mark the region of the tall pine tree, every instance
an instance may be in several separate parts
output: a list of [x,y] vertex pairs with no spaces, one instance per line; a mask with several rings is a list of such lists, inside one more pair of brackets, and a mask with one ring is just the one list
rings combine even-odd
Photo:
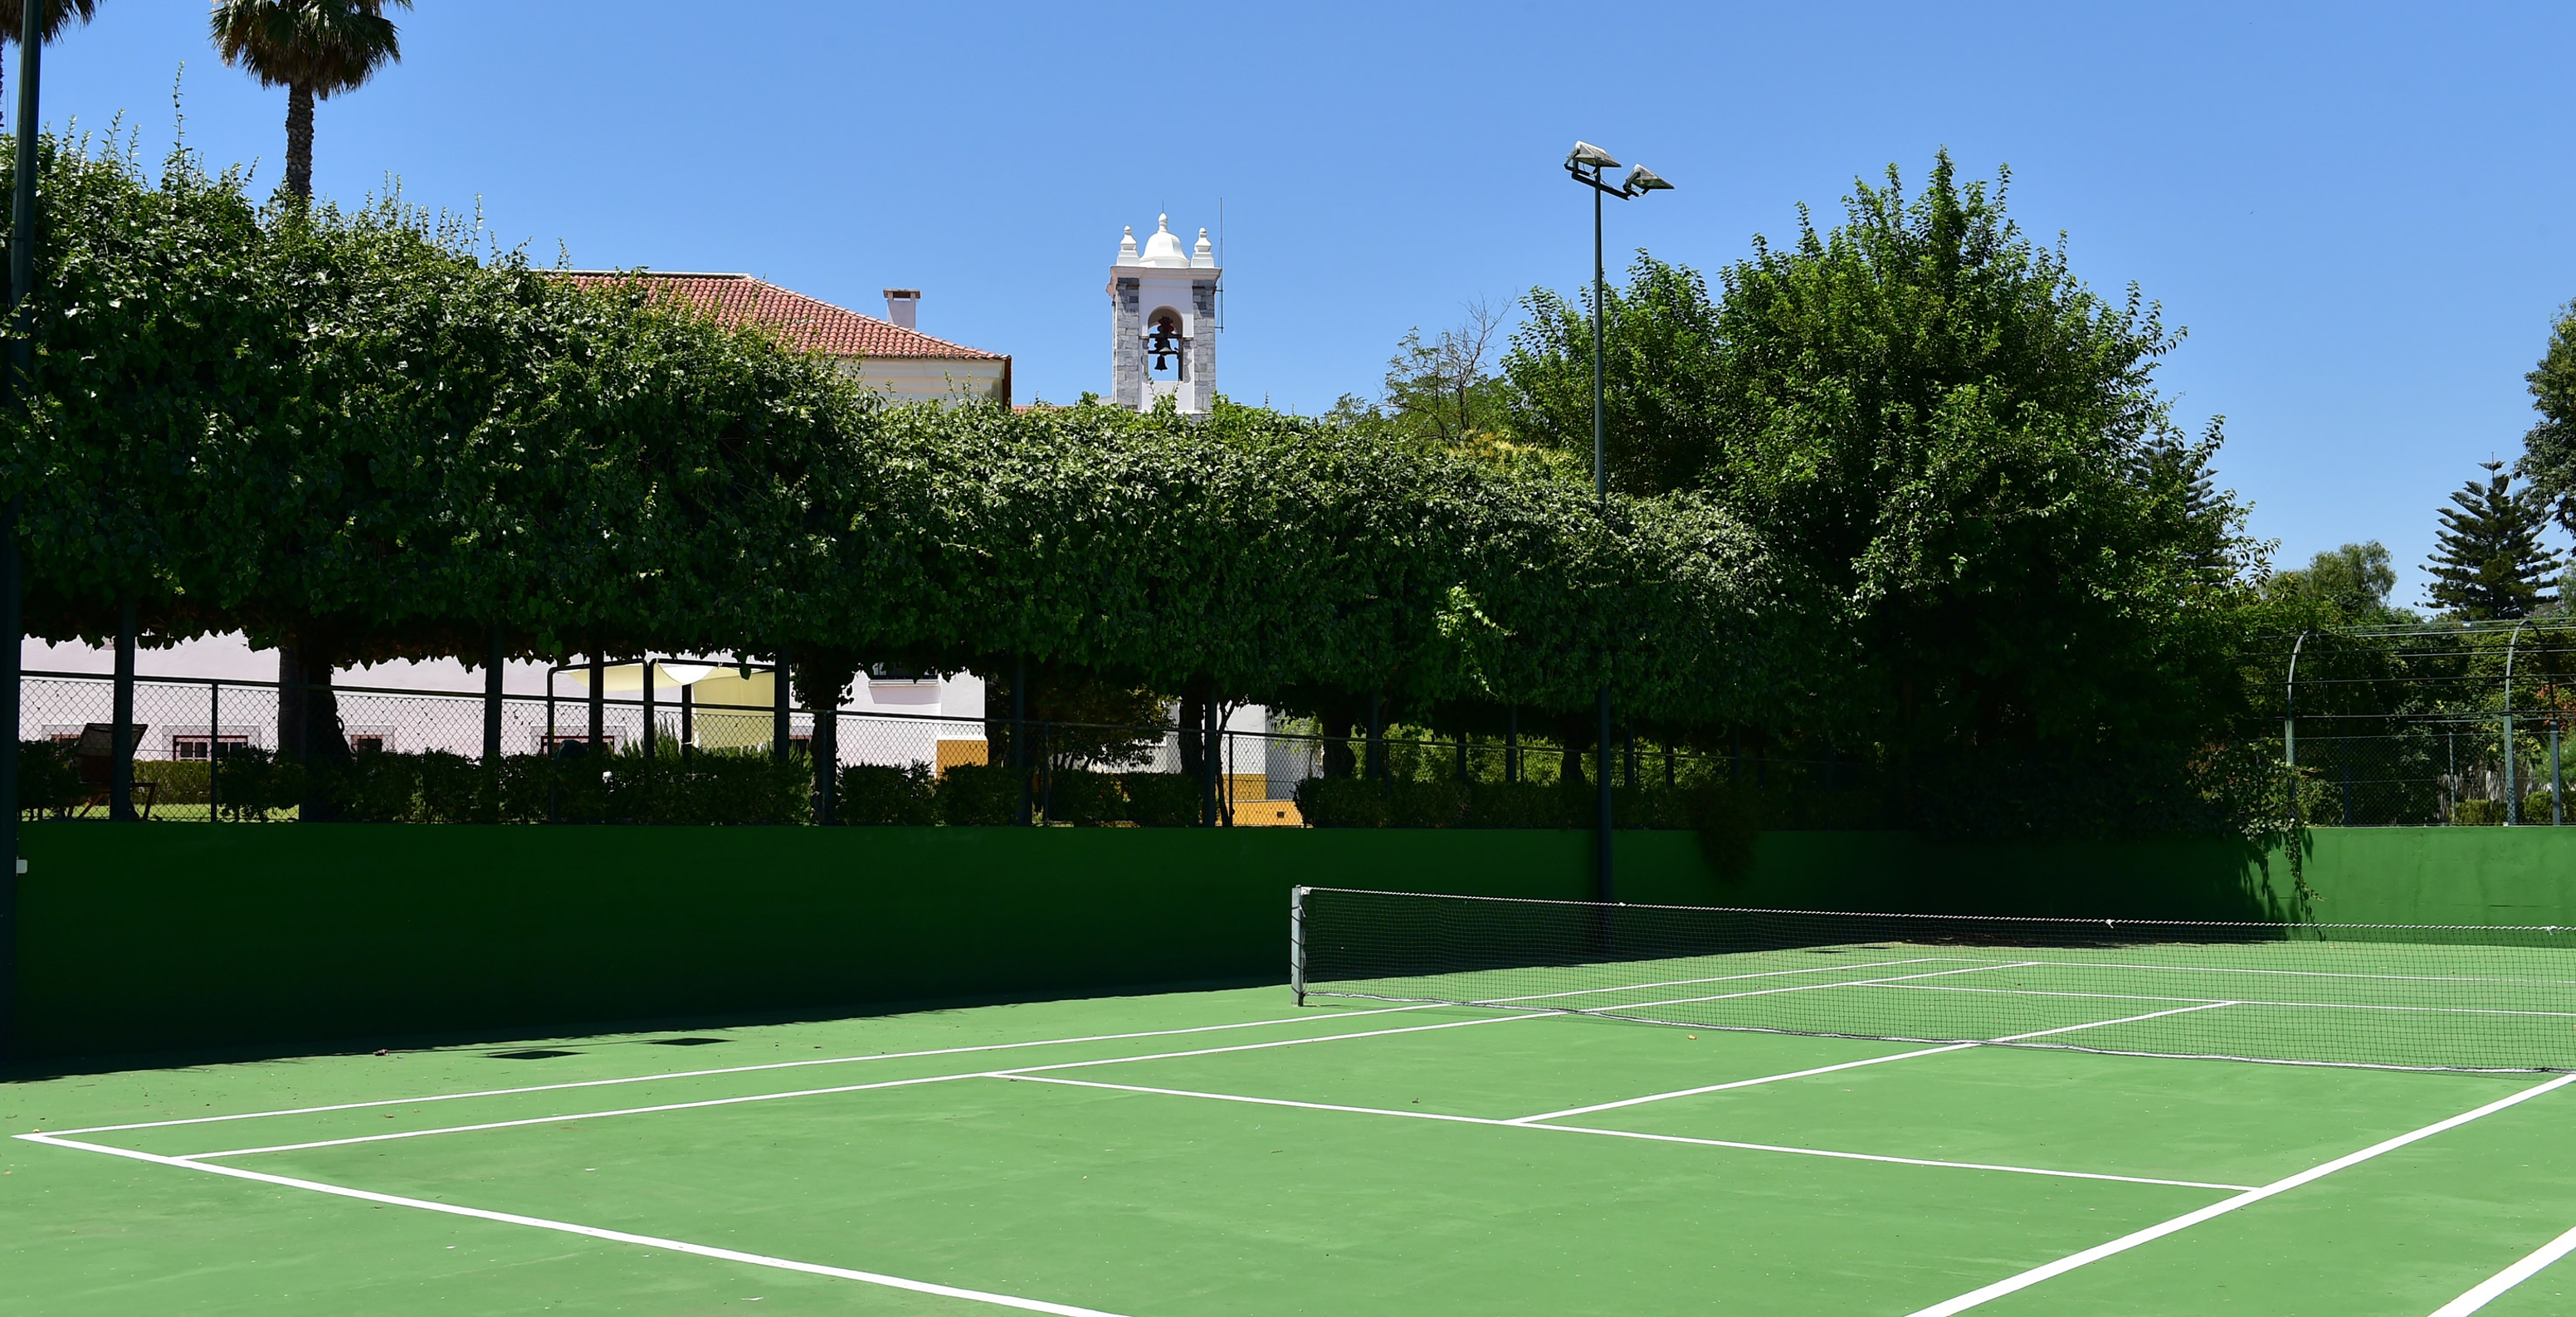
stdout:
[[2426,565],[2434,580],[2428,593],[2433,604],[2458,619],[2475,621],[2527,617],[2553,600],[2546,587],[2560,566],[2557,555],[2538,542],[2547,511],[2528,490],[2515,490],[2501,460],[2480,464],[2490,477],[2482,484],[2474,478],[2451,496],[2452,506],[2440,510],[2436,552]]

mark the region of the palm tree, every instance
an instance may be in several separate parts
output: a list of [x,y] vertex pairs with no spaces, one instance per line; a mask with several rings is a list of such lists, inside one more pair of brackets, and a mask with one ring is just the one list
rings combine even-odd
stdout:
[[[265,86],[289,88],[285,186],[298,201],[309,201],[311,193],[314,100],[363,86],[380,66],[400,59],[397,27],[383,13],[388,0],[217,0],[210,17],[211,34],[223,61],[251,72]],[[408,10],[412,0],[389,1]]]
[[[74,20],[86,25],[93,17],[98,0],[44,0],[44,11],[41,19],[40,39],[43,44],[52,44]],[[17,39],[21,32],[24,15],[24,0],[0,0],[0,46]],[[0,107],[5,107],[5,99],[0,99]]]

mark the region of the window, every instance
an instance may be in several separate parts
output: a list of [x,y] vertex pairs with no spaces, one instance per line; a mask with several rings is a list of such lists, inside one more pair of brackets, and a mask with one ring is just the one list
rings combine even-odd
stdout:
[[215,757],[227,757],[250,744],[247,734],[220,734],[211,739],[204,733],[172,733],[171,740],[173,758],[180,760],[207,760],[211,748]]

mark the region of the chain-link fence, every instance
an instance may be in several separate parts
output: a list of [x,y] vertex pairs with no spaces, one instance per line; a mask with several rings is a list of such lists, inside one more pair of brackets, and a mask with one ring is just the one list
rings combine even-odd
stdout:
[[2279,719],[2280,756],[2299,772],[2304,819],[2311,826],[2554,825],[2576,824],[2576,813],[2563,804],[2563,743],[2576,727],[2576,619],[2550,618],[2498,623],[2371,627],[2305,633],[2283,638],[2271,701]]
[[[1037,770],[1033,815],[1044,816],[1049,771],[1185,776],[1201,782],[1222,823],[1292,826],[1304,821],[1296,805],[1300,784],[1319,778],[1553,788],[1589,785],[1597,770],[1592,746],[1567,747],[1546,737],[1448,738],[1391,728],[1333,736],[1313,724],[1235,709],[1213,730],[1172,725],[1118,726],[844,709],[831,716],[830,754],[837,765],[916,769],[934,780],[960,768],[1023,764]],[[336,685],[327,689],[342,740],[352,755],[440,753],[480,760],[497,702],[498,748],[503,756],[555,756],[569,748],[628,757],[710,752],[789,755],[808,760],[818,752],[817,715],[801,708],[697,700],[689,687],[635,694],[486,694]],[[300,719],[282,707],[276,682],[150,676],[133,682],[132,739],[137,802],[158,817],[209,817],[224,798],[222,761],[234,756],[306,760],[333,734],[321,699]],[[1688,789],[1723,781],[1768,804],[1763,813],[1782,826],[1872,826],[1879,820],[1874,780],[1857,761],[1783,758],[1757,749],[1715,755],[1629,737],[1613,743],[1607,769],[1619,790]],[[101,673],[30,672],[23,678],[20,740],[96,754],[105,747],[114,716],[114,681]],[[104,793],[93,789],[82,812],[104,805]]]

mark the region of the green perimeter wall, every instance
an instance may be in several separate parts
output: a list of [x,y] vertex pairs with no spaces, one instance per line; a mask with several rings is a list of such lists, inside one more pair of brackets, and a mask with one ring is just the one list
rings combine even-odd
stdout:
[[[283,1050],[441,1034],[524,1036],[612,1022],[748,1013],[799,1013],[962,998],[1026,997],[1285,978],[1287,893],[1297,883],[1553,898],[1589,897],[1592,836],[1585,832],[1442,830],[528,827],[42,823],[24,828],[16,1034],[22,1058],[57,1058],[232,1047]],[[1630,833],[1619,837],[1620,897],[1639,902],[2083,916],[2576,924],[2576,828],[2318,830],[2304,865],[2314,900],[2297,902],[2284,857],[2216,838],[2142,842],[1942,843],[1896,833],[1780,833],[1761,837],[1749,872],[1721,877],[1690,833]]]

